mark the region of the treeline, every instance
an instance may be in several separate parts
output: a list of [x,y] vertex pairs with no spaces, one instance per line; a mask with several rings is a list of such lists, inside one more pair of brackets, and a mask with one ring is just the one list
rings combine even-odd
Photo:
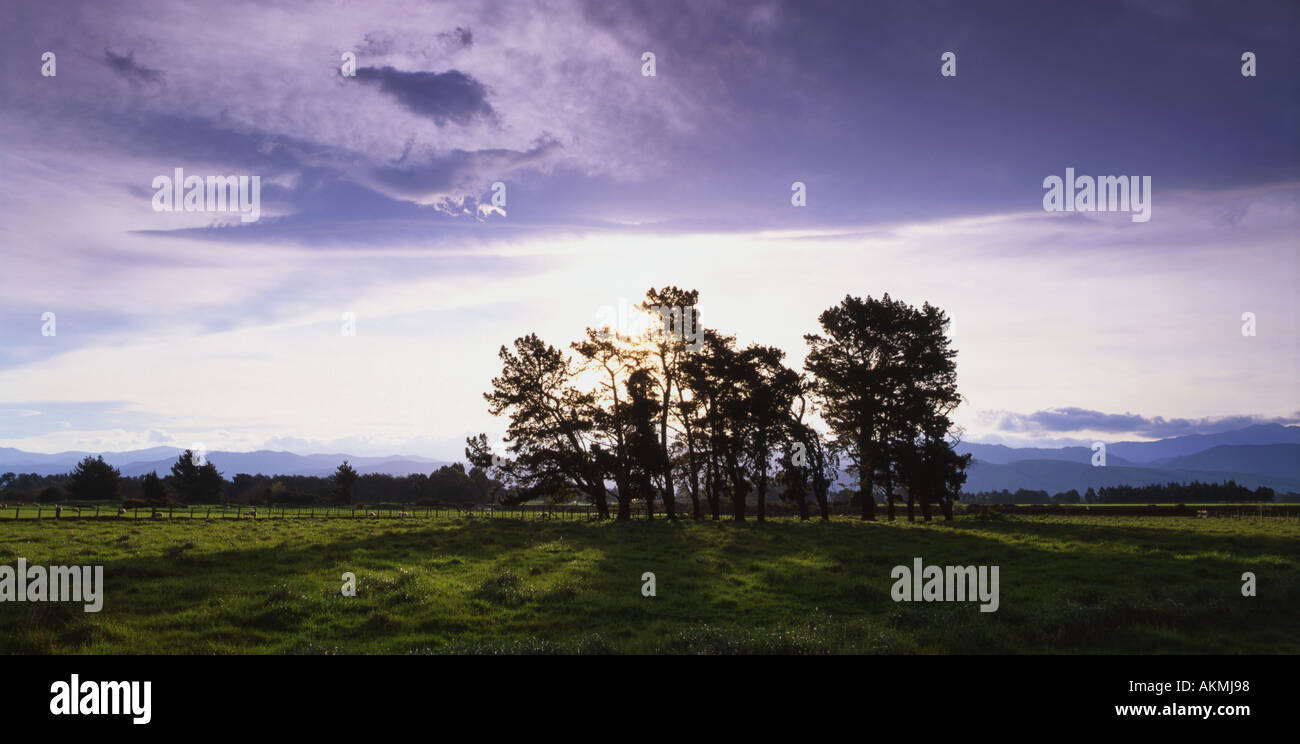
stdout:
[[962,495],[963,502],[974,504],[1057,504],[1096,503],[1096,493],[1090,488],[1082,495],[1075,489],[1050,495],[1048,491],[1025,489],[1021,488],[1014,492],[1004,489],[997,491],[985,491],[972,494],[966,493]]
[[1272,488],[1260,487],[1253,490],[1230,480],[1222,483],[1203,483],[1199,482],[1156,484],[1141,486],[1107,486],[1095,490],[1089,487],[1082,495],[1075,489],[1050,495],[1044,490],[1019,489],[1013,493],[1007,490],[981,492],[973,494],[963,494],[963,500],[968,503],[983,504],[1075,504],[1082,503],[1105,504],[1202,503],[1227,502],[1297,501],[1297,494],[1287,493],[1280,496]]
[[1273,489],[1262,486],[1253,490],[1229,480],[1223,483],[1203,483],[1194,481],[1186,484],[1174,482],[1143,486],[1108,486],[1098,490],[1098,503],[1196,503],[1274,501],[1277,495]]
[[350,488],[346,502],[341,492],[338,472],[331,478],[312,476],[272,476],[237,474],[230,485],[228,500],[251,504],[272,503],[278,504],[403,503],[426,505],[491,503],[501,491],[501,484],[488,479],[482,469],[473,467],[467,472],[460,462],[438,468],[431,475],[419,474],[396,476],[385,474],[357,475]]
[[[613,501],[618,519],[627,519],[635,502],[652,518],[658,504],[667,518],[677,518],[678,493],[690,501],[691,517],[719,519],[726,508],[737,521],[745,519],[752,500],[759,521],[766,517],[767,499],[777,493],[807,520],[811,501],[827,519],[828,494],[841,467],[856,479],[858,493],[882,493],[891,520],[897,499],[919,504],[927,520],[935,503],[949,520],[970,459],[953,451],[951,412],[960,401],[946,313],[928,304],[918,308],[890,298],[848,297],[819,315],[819,332],[804,336],[809,349],[800,372],[786,365],[782,349],[757,344],[741,347],[734,336],[701,326],[697,291],[670,287],[649,290],[640,309],[651,321],[646,333],[588,328],[580,340],[558,349],[530,333],[499,349],[502,370],[485,395],[491,414],[507,418],[504,456],[494,453],[485,433],[467,439],[467,459],[507,484],[512,499],[586,500],[606,519]],[[857,499],[864,519],[875,518],[875,498]]]
[[276,476],[237,474],[227,481],[212,462],[205,461],[188,450],[181,454],[168,475],[160,478],[156,473],[127,478],[100,457],[86,456],[70,474],[50,475],[0,473],[0,501],[47,503],[70,501],[108,501],[144,505],[228,503],[303,505],[335,505],[389,503],[405,503],[427,505],[488,503],[505,495],[501,482],[490,480],[480,467],[466,471],[461,462],[443,466],[431,473],[396,476],[384,474],[359,475],[345,460],[332,477],[285,475]]

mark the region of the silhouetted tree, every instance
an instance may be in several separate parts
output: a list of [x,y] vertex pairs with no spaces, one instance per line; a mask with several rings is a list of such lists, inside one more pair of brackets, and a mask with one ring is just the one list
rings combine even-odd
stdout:
[[67,489],[73,498],[81,500],[108,500],[117,499],[120,494],[120,471],[104,461],[102,456],[92,457],[88,455],[75,466],[71,474]]
[[747,404],[739,381],[745,377],[740,352],[736,350],[734,336],[725,336],[709,329],[704,331],[703,348],[685,358],[681,368],[681,381],[701,407],[700,422],[703,428],[701,439],[703,446],[705,485],[713,519],[719,519],[721,498],[731,498],[734,520],[745,521],[745,499],[750,489],[745,454],[745,445],[751,420],[746,411]]
[[823,521],[829,520],[829,508],[828,495],[838,470],[838,459],[834,450],[808,420],[810,412],[807,395],[811,389],[811,383],[802,378],[799,382],[796,408],[789,424],[790,438],[781,459],[782,468],[781,483],[792,491],[788,496],[783,493],[783,498],[794,502],[799,508],[801,519],[808,519],[807,496],[810,492],[818,505],[820,515]]
[[[593,452],[596,464],[603,475],[615,483],[618,506],[617,519],[628,520],[632,502],[643,485],[633,481],[636,464],[630,448],[629,435],[638,424],[633,423],[627,384],[633,374],[644,369],[646,353],[641,344],[642,339],[633,338],[611,330],[587,328],[585,340],[571,344],[582,360],[582,369],[595,375],[597,388],[588,399],[590,406],[586,414],[592,422],[591,434],[596,442]],[[644,420],[651,414],[645,410],[646,386],[642,384],[641,409],[635,414]],[[643,371],[642,380],[647,379]]]
[[333,476],[333,494],[337,503],[344,505],[351,504],[353,488],[359,477],[357,471],[345,460],[337,469]]
[[[633,496],[642,499],[646,505],[648,518],[653,519],[655,494],[658,490],[653,482],[665,472],[664,454],[655,431],[656,419],[660,409],[655,393],[651,370],[640,368],[631,373],[626,383],[627,399],[622,426],[627,430],[624,439],[630,465],[628,479],[633,489]],[[669,517],[668,506],[665,502],[665,515]],[[668,498],[666,490],[663,497]]]
[[[822,415],[851,461],[850,469],[858,474],[863,520],[874,519],[874,481],[878,471],[888,479],[890,470],[887,449],[889,431],[885,417],[888,399],[896,386],[894,375],[901,361],[895,344],[898,318],[902,315],[901,303],[895,303],[887,295],[881,300],[848,296],[838,305],[825,310],[818,318],[824,332],[804,336],[811,349],[804,366],[813,377]],[[886,486],[886,500],[890,498],[890,488]]]
[[155,505],[162,504],[166,501],[166,490],[162,481],[158,476],[155,470],[143,476],[142,485],[142,498],[146,503]]
[[944,503],[956,497],[951,484],[964,478],[962,472],[969,459],[956,456],[946,438],[951,427],[948,415],[960,400],[956,393],[955,354],[946,335],[948,321],[945,313],[927,303],[919,309],[885,295],[881,299],[848,297],[818,317],[824,333],[804,336],[811,348],[805,366],[813,376],[823,416],[858,472],[863,519],[874,519],[874,486],[879,479],[891,520],[894,515],[895,484],[901,479],[908,484],[909,518],[913,518],[911,504],[919,499],[925,514],[934,499]]
[[737,410],[748,419],[743,428],[745,435],[745,447],[750,471],[753,475],[758,521],[764,521],[766,517],[766,500],[773,456],[780,442],[789,442],[793,432],[793,403],[801,392],[800,375],[783,364],[784,352],[775,347],[750,346],[741,355],[738,371],[743,375],[737,382],[747,404]]
[[169,479],[171,488],[185,503],[211,503],[220,500],[224,487],[224,481],[212,462],[206,461],[201,465],[197,465],[194,453],[187,449],[178,458],[177,462],[172,465]]
[[[676,518],[675,492],[669,434],[671,421],[680,411],[681,392],[680,383],[682,362],[690,352],[683,334],[659,333],[651,337],[651,360],[655,367],[660,402],[657,414],[661,466],[663,471],[658,474],[663,485],[663,497],[666,515],[670,520]],[[671,327],[683,329],[690,338],[703,331],[699,314],[696,310],[699,294],[697,290],[683,290],[673,285],[659,289],[652,288],[647,291],[644,309],[657,315]],[[699,518],[698,491],[692,490],[695,518]],[[678,397],[678,406],[674,405],[674,393]]]
[[598,407],[593,393],[579,391],[573,384],[574,368],[563,352],[542,342],[534,333],[515,340],[513,351],[501,346],[502,374],[492,380],[492,390],[484,395],[492,415],[506,415],[509,419],[506,435],[508,457],[495,462],[484,436],[467,438],[466,456],[473,464],[499,474],[507,485],[516,489],[520,498],[547,496],[558,490],[574,487],[591,499],[602,519],[609,516],[604,474],[597,462],[603,456],[597,438],[594,415]]

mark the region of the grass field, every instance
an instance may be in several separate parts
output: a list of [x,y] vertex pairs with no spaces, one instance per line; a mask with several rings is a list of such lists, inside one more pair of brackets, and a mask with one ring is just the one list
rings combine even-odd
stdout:
[[[14,520],[0,523],[0,564],[104,565],[104,611],[88,615],[75,603],[0,603],[0,653],[525,653],[530,652],[813,653],[1300,653],[1300,521],[1292,519],[1205,519],[1166,517],[960,517],[955,523],[862,523],[843,516],[828,524],[781,519],[766,524],[550,521],[445,517],[409,520],[326,519]],[[1000,565],[1000,610],[982,614],[975,603],[894,603],[890,569],[920,556],[927,564]],[[341,575],[350,571],[357,576],[357,597],[341,596]],[[1258,597],[1241,596],[1242,572],[1258,576]],[[643,597],[641,575],[656,574],[657,597]]]

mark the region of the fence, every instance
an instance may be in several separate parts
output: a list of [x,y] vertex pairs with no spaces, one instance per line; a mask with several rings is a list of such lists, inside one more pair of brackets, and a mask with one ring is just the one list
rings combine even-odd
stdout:
[[[476,519],[523,519],[577,521],[598,519],[598,512],[593,505],[441,506],[426,507],[387,505],[377,507],[208,505],[122,508],[96,505],[79,507],[42,504],[21,504],[0,506],[0,520],[33,519],[85,520],[90,519],[148,520],[163,519],[210,520],[215,519],[430,519],[450,517]],[[956,505],[956,514],[977,514],[985,512],[1026,515],[1214,517],[1235,518],[1300,518],[1300,504],[1254,503],[1198,505],[1167,504],[1047,505]],[[767,515],[774,518],[796,517],[797,509],[787,504],[768,504]],[[859,511],[844,504],[834,504],[830,510],[832,516],[857,518]],[[645,505],[635,505],[629,510],[633,519],[647,519]],[[692,505],[678,503],[678,518],[692,519]],[[730,521],[731,511],[729,503],[721,510],[721,520]],[[819,511],[813,504],[809,511],[810,519],[820,519]],[[707,506],[700,516],[704,521],[713,518]],[[883,506],[877,505],[877,519],[884,519]],[[746,517],[753,520],[756,515],[751,504]],[[653,519],[664,519],[663,510],[656,510]],[[610,516],[617,516],[617,506],[611,503]],[[935,519],[942,518],[936,507]],[[906,511],[900,508],[900,519]]]
[[[155,519],[390,519],[430,519],[448,517],[483,519],[505,518],[576,521],[597,519],[598,512],[594,506],[579,505],[492,507],[473,506],[401,507],[397,506],[369,507],[226,506],[136,507],[123,509],[116,507],[62,507],[45,504],[26,504],[0,507],[0,520],[35,519],[83,520],[92,519],[146,520]],[[633,510],[634,516],[645,517],[645,509]]]
[[[0,521],[8,519],[185,519],[425,519],[448,517],[480,519],[526,519],[576,521],[599,519],[595,505],[502,505],[424,506],[385,505],[377,507],[304,506],[280,505],[206,505],[120,508],[98,505],[77,507],[46,504],[22,504],[0,507]],[[798,517],[797,508],[789,504],[780,503],[767,505],[767,517]],[[633,504],[629,510],[632,519],[648,519],[644,504]],[[677,503],[676,515],[688,520],[693,517],[690,503]],[[730,502],[721,508],[720,519],[729,521],[732,515]],[[820,517],[816,504],[811,504],[809,514],[812,520]],[[617,503],[611,503],[609,509],[610,518],[618,516]],[[703,505],[701,520],[712,519],[707,505]],[[856,511],[841,503],[839,512],[855,515]],[[756,509],[751,504],[747,511],[747,518],[756,519]],[[666,518],[661,508],[654,512],[653,519]],[[830,514],[838,513],[833,506]]]
[[1172,517],[1269,518],[1300,518],[1300,504],[1268,503],[1255,502],[1251,503],[1187,504],[1122,504],[1044,505],[973,504],[965,505],[965,513],[972,514],[987,512],[1024,515],[1159,516]]

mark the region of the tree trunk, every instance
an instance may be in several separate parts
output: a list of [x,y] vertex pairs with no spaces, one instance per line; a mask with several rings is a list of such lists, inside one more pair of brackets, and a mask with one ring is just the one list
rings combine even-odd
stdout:
[[875,508],[873,488],[874,469],[867,456],[869,452],[869,440],[865,435],[865,430],[857,442],[860,490],[860,497],[862,501],[862,520],[867,521],[875,521]]
[[687,452],[688,486],[692,503],[692,516],[694,520],[699,521],[702,517],[699,489],[699,481],[693,445],[690,441],[688,433],[687,442]]
[[706,476],[707,496],[711,513],[711,517],[713,521],[719,521],[721,512],[720,500],[719,485],[715,463],[710,459]]
[[824,483],[821,476],[814,476],[814,495],[817,500],[822,521],[829,521],[829,509],[827,493],[830,483]]
[[871,476],[868,476],[864,479],[860,479],[860,498],[862,502],[862,520],[867,521],[874,521],[875,517],[875,507],[873,490],[874,484]]
[[951,497],[944,496],[941,500],[941,507],[944,517],[944,521],[950,522],[953,521],[953,506]]
[[745,521],[746,517],[746,507],[747,485],[742,477],[738,477],[736,465],[731,465],[732,474],[731,478],[732,486],[733,517],[735,521]]
[[664,463],[665,461],[663,476],[665,486],[662,493],[663,506],[665,517],[670,520],[676,520],[675,488],[672,476],[672,467],[671,462],[668,458],[667,448],[665,446],[664,453]]
[[609,519],[609,511],[607,497],[602,484],[599,491],[590,491],[588,492],[595,504],[599,518],[603,520]]
[[757,485],[757,520],[761,522],[765,521],[766,514],[765,503],[767,484],[767,478],[765,474],[759,476],[759,481]]
[[798,500],[798,507],[801,521],[808,521],[810,517],[806,497],[801,495]]
[[675,489],[672,476],[672,464],[670,456],[667,428],[671,409],[671,397],[673,382],[665,367],[664,372],[666,381],[661,411],[660,430],[664,486],[663,494],[665,517],[671,521],[676,519],[675,500]]

